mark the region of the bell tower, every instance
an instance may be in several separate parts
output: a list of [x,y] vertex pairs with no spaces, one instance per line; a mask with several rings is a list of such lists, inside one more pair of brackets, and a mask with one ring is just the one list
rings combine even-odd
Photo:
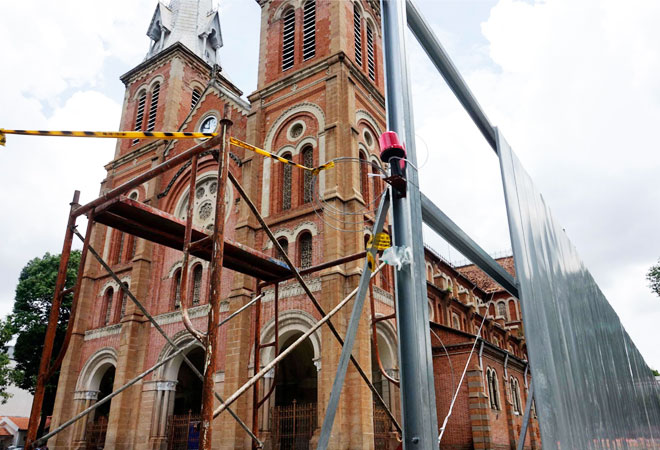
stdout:
[[[316,166],[337,158],[350,158],[352,162],[339,164],[336,169],[323,171],[316,181],[304,173],[267,159],[245,155],[254,175],[249,182],[255,203],[259,198],[261,213],[296,266],[304,268],[356,253],[364,249],[365,228],[362,224],[334,223],[325,218],[319,199],[332,209],[352,214],[364,210],[383,188],[376,179],[368,177],[367,160],[379,165],[377,139],[386,127],[379,5],[377,1],[279,0],[256,0],[261,8],[261,31],[257,90],[248,97],[252,105],[247,124],[247,141],[306,166]],[[329,448],[374,448],[372,394],[355,369],[349,366]],[[312,356],[316,371],[317,429],[310,441],[312,446],[317,441],[342,348],[325,326],[320,332],[319,347]],[[329,311],[357,286],[363,261],[359,260],[316,273],[308,280],[313,292],[325,310]],[[297,328],[302,332],[321,317],[306,296],[280,287],[281,300],[296,309],[286,320],[308,323]],[[239,371],[248,374],[247,366],[241,370],[243,344],[228,343],[224,393],[232,392],[240,386]],[[371,351],[369,315],[365,310],[353,353],[367,374],[371,374]],[[308,398],[309,391],[296,393],[287,390],[287,396],[275,396],[259,412],[263,416],[268,407],[287,408],[286,398]],[[222,433],[233,449],[243,432],[234,424],[228,424]],[[351,309],[347,308],[332,319],[342,335],[345,331]],[[254,227],[256,248],[272,248],[265,234]],[[385,297],[391,291],[390,276],[378,277],[377,286]],[[374,218],[366,214],[360,218],[371,224]],[[269,431],[276,438],[274,422]],[[240,448],[249,448],[247,439]],[[280,342],[283,346],[286,340],[281,335]],[[241,341],[250,339],[246,334]]]

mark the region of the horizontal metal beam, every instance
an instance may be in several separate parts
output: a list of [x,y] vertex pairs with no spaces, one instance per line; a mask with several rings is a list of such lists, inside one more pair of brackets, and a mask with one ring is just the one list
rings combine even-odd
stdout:
[[486,116],[484,112],[437,37],[411,0],[406,0],[407,21],[409,28],[442,76],[484,136],[494,151],[497,153],[496,134],[494,128]]
[[519,297],[519,291],[515,279],[485,251],[477,244],[457,225],[446,215],[427,197],[421,193],[422,201],[422,220],[434,231],[444,238],[450,244],[476,265],[507,291],[518,299]]

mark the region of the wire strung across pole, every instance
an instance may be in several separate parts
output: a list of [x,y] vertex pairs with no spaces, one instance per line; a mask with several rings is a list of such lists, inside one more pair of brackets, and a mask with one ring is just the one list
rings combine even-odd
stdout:
[[474,342],[472,348],[468,357],[462,374],[455,392],[450,405],[449,410],[445,418],[441,427],[437,442],[439,447],[443,435],[446,428],[447,423],[452,413],[455,402],[457,398],[463,381],[473,354],[476,347],[476,345],[480,338],[481,332],[487,316],[487,314],[484,314],[481,324],[479,328]]

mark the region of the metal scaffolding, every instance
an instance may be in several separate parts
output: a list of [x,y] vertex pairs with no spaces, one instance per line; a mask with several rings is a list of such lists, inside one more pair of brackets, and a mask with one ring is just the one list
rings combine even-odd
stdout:
[[[183,355],[185,362],[203,382],[200,449],[211,449],[212,419],[227,410],[253,440],[253,448],[260,448],[258,410],[274,392],[274,385],[259,398],[259,381],[310,335],[325,324],[342,348],[317,448],[327,449],[348,365],[351,362],[401,435],[403,449],[431,449],[439,445],[424,266],[422,222],[444,238],[511,294],[521,299],[523,313],[531,297],[521,298],[520,291],[531,286],[509,274],[419,190],[412,109],[412,97],[405,41],[406,24],[500,159],[504,150],[498,131],[492,125],[433,32],[411,0],[381,0],[388,129],[399,134],[405,144],[398,142],[394,134],[380,139],[383,162],[391,162],[386,180],[389,184],[374,220],[373,236],[381,231],[391,207],[394,246],[406,257],[396,272],[395,314],[376,319],[371,301],[371,326],[375,345],[375,326],[378,321],[396,318],[401,373],[398,381],[383,370],[376,345],[373,346],[379,370],[391,384],[400,385],[403,426],[400,426],[358,362],[351,354],[366,296],[370,292],[371,279],[383,266],[373,264],[377,249],[372,244],[367,250],[300,271],[286,254],[252,201],[228,167],[228,149],[232,124],[224,115],[220,134],[179,154],[82,206],[78,204],[79,193],[75,192],[65,233],[63,250],[47,329],[26,444],[27,449],[36,442],[43,442],[107,402],[176,356]],[[174,353],[131,380],[109,396],[66,421],[43,437],[36,438],[46,382],[60,366],[69,345],[80,302],[81,280],[88,255],[91,254],[167,341]],[[180,348],[89,243],[96,222],[185,253],[181,281],[182,324],[204,346],[206,355],[203,373],[196,369],[184,352],[194,341]],[[224,400],[214,390],[213,376],[216,366],[218,328],[253,305],[255,325],[252,346],[254,373],[239,389]],[[188,213],[184,220],[124,196],[129,190],[175,167],[191,162]],[[284,262],[224,238],[224,194],[227,183],[232,183]],[[295,278],[322,319],[282,352],[279,347],[279,282]],[[325,311],[302,276],[340,264],[366,258],[358,286],[330,311]],[[193,225],[192,210],[198,168],[201,153],[212,150],[218,166],[214,229],[210,235]],[[209,311],[207,333],[195,329],[188,314],[190,299],[185,298],[189,281],[187,262],[191,255],[210,261]],[[66,271],[74,235],[84,241],[78,277],[73,289],[71,317],[62,347],[51,365],[55,330],[64,291]],[[220,319],[222,273],[224,267],[259,279],[254,298],[221,322]],[[264,287],[273,286],[275,335],[273,342],[261,342],[260,320]],[[252,388],[252,420],[249,426],[231,410],[230,405]],[[345,336],[341,337],[331,318],[356,297]],[[523,446],[532,404],[531,386],[517,447]],[[260,351],[274,347],[275,359],[259,370]],[[76,219],[87,214],[88,223],[84,238],[76,229]],[[516,260],[522,260],[521,249],[513,245]],[[537,383],[537,396],[548,388]],[[214,396],[221,404],[213,409]],[[507,213],[517,205],[507,204]]]

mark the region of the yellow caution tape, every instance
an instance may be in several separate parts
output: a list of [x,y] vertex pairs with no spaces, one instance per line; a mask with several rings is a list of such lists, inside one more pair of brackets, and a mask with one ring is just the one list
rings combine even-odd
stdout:
[[323,170],[334,167],[334,162],[332,161],[316,168],[308,167],[294,162],[288,159],[281,157],[269,152],[254,146],[246,143],[233,137],[230,137],[230,144],[235,146],[249,150],[261,155],[272,158],[280,162],[287,164],[292,165],[301,169],[310,171],[315,174]]
[[[158,132],[154,131],[150,132],[132,131],[108,132],[82,131],[55,131],[33,130],[9,130],[0,128],[0,145],[4,146],[6,143],[6,134],[41,136],[76,137],[99,138],[133,139],[154,138],[167,140],[180,139],[198,139],[211,138],[219,135],[217,133],[185,132]],[[230,144],[252,151],[263,156],[269,157],[284,163],[289,164],[316,174],[323,170],[334,167],[334,162],[332,161],[316,168],[312,168],[301,165],[251,145],[230,136]]]
[[8,130],[0,128],[0,145],[4,145],[6,141],[5,134],[40,136],[75,137],[102,138],[131,139],[154,138],[167,140],[180,139],[195,139],[216,137],[219,133],[183,132],[151,132],[131,131],[109,132],[79,131],[54,131],[32,130]]

